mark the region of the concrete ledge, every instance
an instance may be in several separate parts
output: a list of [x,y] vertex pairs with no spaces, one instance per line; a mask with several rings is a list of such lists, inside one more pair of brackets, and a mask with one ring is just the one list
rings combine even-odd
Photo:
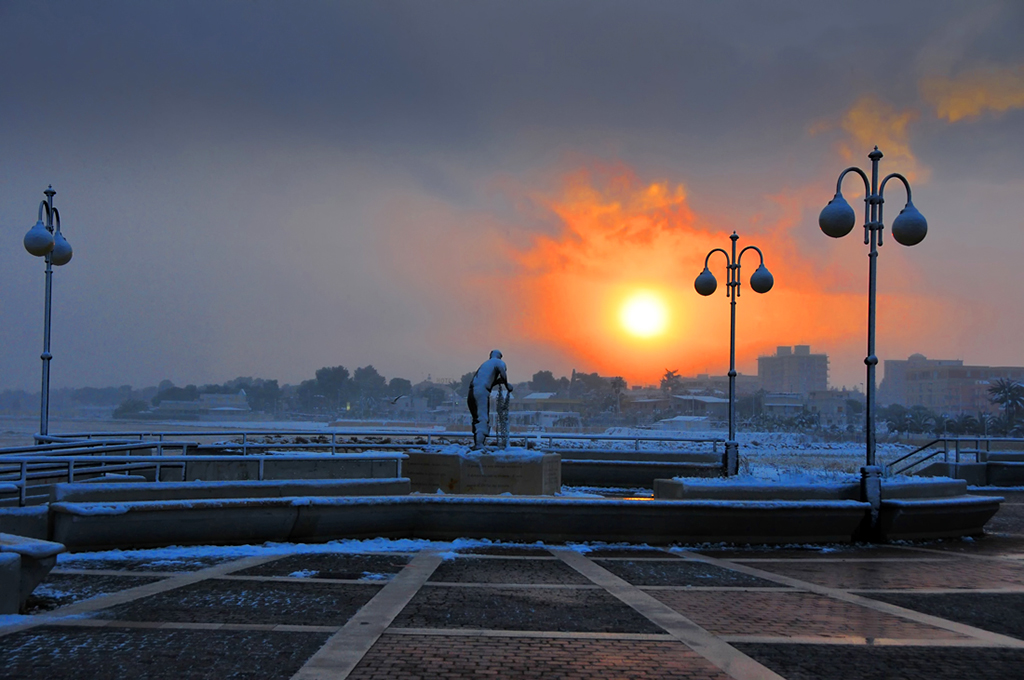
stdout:
[[710,500],[793,501],[826,500],[836,501],[860,499],[860,483],[812,484],[745,484],[741,482],[717,483],[702,483],[698,480],[657,479],[654,486],[655,498],[691,500],[706,499]]
[[63,483],[54,485],[51,490],[50,502],[102,502],[248,498],[269,498],[307,496],[348,496],[405,495],[411,493],[410,482],[407,478],[386,479],[296,480],[282,481],[188,482],[152,482],[127,485],[119,483],[107,485],[90,482],[82,483]]
[[929,499],[882,499],[879,515],[879,526],[883,540],[919,540],[982,534],[984,525],[998,510],[1003,498],[997,497],[964,495],[947,498]]
[[561,467],[562,483],[571,486],[620,487],[638,487],[651,488],[657,479],[669,477],[703,477],[708,478],[725,476],[725,470],[720,460],[713,463],[694,463],[651,461],[595,460],[563,460]]
[[517,495],[552,495],[560,491],[562,483],[560,457],[556,454],[513,449],[517,453],[507,454],[499,450],[483,454],[466,450],[466,455],[439,451],[410,451],[403,472],[410,478],[413,492],[433,493],[439,490],[447,494],[494,494],[509,493]]
[[645,461],[675,463],[703,463],[720,464],[724,454],[709,452],[663,451],[616,449],[545,448],[544,451],[559,454],[563,461],[570,460],[616,461],[630,463]]
[[996,486],[1020,486],[1024,485],[1024,462],[998,462],[992,461],[992,456],[990,456],[987,466],[987,477],[986,481],[987,485]]
[[19,613],[20,608],[21,572],[21,559],[18,553],[0,553],[0,615]]
[[940,479],[928,480],[916,479],[882,478],[881,483],[881,495],[883,499],[917,499],[950,497],[966,495],[968,483],[965,479]]
[[533,497],[406,496],[390,497],[244,499],[212,501],[138,502],[115,504],[89,503],[53,503],[54,536],[72,550],[147,547],[176,544],[230,544],[272,541],[316,541],[383,536],[452,540],[460,536],[525,541],[622,541],[660,543],[720,541],[746,543],[849,542],[870,506],[856,501],[788,501],[766,502],[736,501],[630,501],[610,499],[572,499]]
[[0,532],[38,539],[46,540],[49,536],[49,521],[48,508],[44,505],[37,506],[0,508]]
[[0,554],[14,554],[19,555],[18,608],[22,607],[36,586],[43,580],[56,564],[57,555],[65,551],[65,547],[58,543],[5,533],[0,533]]
[[1024,463],[1024,452],[989,452],[986,459],[990,462],[1017,462]]
[[[314,480],[337,479],[398,478],[400,460],[376,460],[340,455],[332,459],[298,460],[293,458],[278,460],[266,458],[263,467],[263,480]],[[196,456],[194,460],[189,460],[185,464],[183,481],[259,481],[259,461],[239,456],[239,460],[203,460],[201,456]],[[379,453],[401,453],[380,451]]]

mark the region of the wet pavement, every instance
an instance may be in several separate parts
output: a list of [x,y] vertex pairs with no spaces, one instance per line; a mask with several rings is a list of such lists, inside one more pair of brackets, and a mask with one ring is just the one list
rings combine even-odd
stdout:
[[448,678],[785,678],[795,680],[1024,678],[1024,492],[1011,491],[985,538],[876,546],[791,546],[783,548],[714,546],[611,548],[483,546],[454,551],[429,545],[402,553],[277,555],[257,557],[157,559],[65,559],[36,592],[29,617],[0,630],[0,678],[38,679],[87,678],[435,679]]

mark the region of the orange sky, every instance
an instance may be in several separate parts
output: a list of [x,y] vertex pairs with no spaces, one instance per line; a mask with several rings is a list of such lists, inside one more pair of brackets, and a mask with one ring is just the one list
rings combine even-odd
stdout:
[[[545,201],[562,225],[557,234],[538,237],[526,248],[506,244],[509,254],[521,267],[518,284],[528,340],[555,346],[578,360],[581,370],[597,371],[603,375],[622,375],[631,383],[655,383],[667,368],[686,374],[706,372],[719,375],[728,369],[729,305],[725,291],[726,259],[717,252],[708,265],[720,284],[715,294],[705,299],[696,293],[692,284],[711,248],[731,248],[729,226],[708,224],[689,208],[685,187],[659,182],[643,183],[630,168],[620,165],[576,172],[565,178],[561,192]],[[749,277],[760,263],[756,252],[748,251],[741,260],[743,284],[737,306],[737,361],[750,372],[757,354],[772,353],[778,344],[836,346],[863,334],[865,301],[861,275],[844,281],[834,263],[814,263],[798,251],[794,232],[811,226],[798,224],[798,197],[792,197],[776,223],[740,234],[738,246],[757,245],[765,254],[765,265],[775,275],[775,288],[763,296],[749,288]],[[624,331],[618,315],[625,299],[641,290],[661,296],[670,314],[664,335],[639,339]],[[936,305],[917,300],[883,298],[885,318],[900,318],[917,333],[929,327],[926,316]],[[812,232],[800,237],[826,239],[815,226]]]

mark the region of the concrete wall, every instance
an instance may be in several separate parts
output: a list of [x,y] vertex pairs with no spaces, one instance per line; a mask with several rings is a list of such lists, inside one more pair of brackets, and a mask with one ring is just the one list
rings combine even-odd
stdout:
[[658,543],[677,543],[715,541],[768,543],[849,541],[870,506],[856,501],[747,502],[692,501],[626,501],[607,499],[584,499],[445,496],[412,496],[374,499],[290,499],[154,502],[118,504],[53,503],[54,537],[72,550],[138,547],[184,544],[230,544],[272,541],[315,541],[383,536],[451,540],[462,537],[526,541],[620,541]]
[[[268,480],[385,478],[398,478],[399,460],[378,460],[352,459],[340,456],[327,460],[281,460],[265,459],[263,479]],[[199,457],[186,463],[184,481],[226,481],[259,480],[259,461],[240,458],[239,460],[203,460]]]
[[55,485],[51,491],[51,502],[107,502],[206,499],[297,497],[304,496],[354,496],[407,495],[411,491],[410,482],[407,478],[385,479],[305,480],[275,481],[203,482],[169,482],[128,484],[66,483]]
[[491,455],[485,454],[468,457],[443,453],[410,451],[403,467],[403,472],[411,481],[412,492],[435,493],[439,490],[447,494],[494,494],[511,493],[515,495],[552,495],[560,490],[562,484],[560,458],[557,454],[539,454],[519,459],[497,454]]

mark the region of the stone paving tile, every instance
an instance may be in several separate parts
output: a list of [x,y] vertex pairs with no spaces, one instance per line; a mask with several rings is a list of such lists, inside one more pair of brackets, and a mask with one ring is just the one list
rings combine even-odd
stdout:
[[733,646],[789,680],[1013,680],[1021,677],[1024,666],[1024,650],[997,648],[884,647],[862,645],[786,645],[741,643]]
[[27,613],[32,614],[51,610],[105,593],[112,593],[161,580],[159,577],[94,575],[86,574],[60,574],[51,573],[33,592],[27,603]]
[[433,582],[462,582],[528,584],[563,584],[590,585],[589,579],[559,560],[531,560],[490,558],[486,559],[466,557],[461,557],[456,559],[444,561],[435,571],[429,580]]
[[477,637],[390,635],[384,634],[348,677],[352,680],[373,680],[471,678],[529,679],[554,678],[565,680],[591,680],[595,678],[615,678],[645,680],[674,678],[687,679],[728,680],[728,676],[681,643],[647,641]]
[[810,559],[886,559],[907,559],[915,555],[900,547],[879,545],[857,544],[852,545],[834,544],[820,546],[810,545],[795,547],[780,547],[768,545],[754,546],[737,546],[725,548],[697,549],[693,551],[711,557],[732,560],[755,559],[782,559],[793,560]]
[[[871,598],[921,612],[1024,640],[1024,594],[957,593],[944,594],[886,593],[866,595]],[[1024,677],[1024,668],[1020,674]]]
[[643,633],[663,633],[663,630],[603,590],[577,589],[521,589],[438,587],[420,589],[391,625],[408,628],[460,628],[502,630]]
[[109,628],[80,628],[44,626],[0,638],[0,680],[119,680],[127,678],[152,680],[217,679],[288,680],[330,635],[326,633],[295,633],[263,631],[176,630]]
[[375,585],[213,580],[207,580],[102,610],[96,614],[96,618],[132,621],[159,621],[203,623],[342,625],[379,591],[380,587]]
[[962,638],[955,633],[816,594],[796,591],[756,592],[660,590],[648,593],[715,635],[767,635],[783,637],[849,637],[912,639],[945,639]]
[[317,553],[290,556],[233,573],[233,575],[280,576],[299,576],[316,578],[357,580],[367,578],[375,580],[388,580],[387,576],[397,573],[408,564],[411,558],[404,555],[323,554]]
[[647,586],[748,587],[785,587],[770,581],[713,565],[696,562],[680,560],[652,561],[648,560],[631,561],[595,559],[596,564],[634,585]]
[[799,562],[769,562],[752,565],[762,570],[811,582],[816,584],[844,589],[987,588],[1024,585],[1024,564],[1005,562],[960,559],[935,562],[835,562],[821,563]]
[[72,557],[61,559],[57,566],[58,569],[85,569],[142,572],[192,572],[234,560],[237,556],[205,557],[196,557],[136,559],[108,559],[85,557],[80,558]]

